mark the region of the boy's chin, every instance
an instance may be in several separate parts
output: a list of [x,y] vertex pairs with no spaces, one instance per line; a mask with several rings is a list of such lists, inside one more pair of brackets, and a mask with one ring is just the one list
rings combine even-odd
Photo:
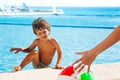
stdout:
[[43,39],[40,40],[47,41],[47,38],[45,38]]

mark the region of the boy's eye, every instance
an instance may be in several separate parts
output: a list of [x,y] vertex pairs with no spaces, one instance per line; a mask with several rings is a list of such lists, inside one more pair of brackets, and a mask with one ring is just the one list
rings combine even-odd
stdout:
[[43,32],[38,33],[39,35],[47,33],[47,31],[43,31]]
[[38,33],[40,35],[43,33]]
[[45,32],[41,32],[45,34],[46,32],[47,34],[47,31],[43,31]]

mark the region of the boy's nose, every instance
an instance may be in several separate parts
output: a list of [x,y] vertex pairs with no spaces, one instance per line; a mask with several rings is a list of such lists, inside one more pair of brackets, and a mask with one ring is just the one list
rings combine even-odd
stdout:
[[46,34],[41,34],[41,37],[44,37],[45,35]]

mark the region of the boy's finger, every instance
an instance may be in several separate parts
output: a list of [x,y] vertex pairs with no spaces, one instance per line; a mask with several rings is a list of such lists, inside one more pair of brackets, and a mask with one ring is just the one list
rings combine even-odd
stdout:
[[13,51],[12,47],[10,50],[11,51]]
[[19,52],[19,50],[15,52],[15,54]]

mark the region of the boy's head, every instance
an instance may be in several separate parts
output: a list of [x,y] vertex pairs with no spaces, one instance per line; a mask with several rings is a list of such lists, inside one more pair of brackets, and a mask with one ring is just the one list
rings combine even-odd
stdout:
[[50,24],[45,20],[41,18],[38,18],[34,20],[32,24],[33,30],[35,34],[37,34],[36,31],[36,30],[47,29],[50,33]]

